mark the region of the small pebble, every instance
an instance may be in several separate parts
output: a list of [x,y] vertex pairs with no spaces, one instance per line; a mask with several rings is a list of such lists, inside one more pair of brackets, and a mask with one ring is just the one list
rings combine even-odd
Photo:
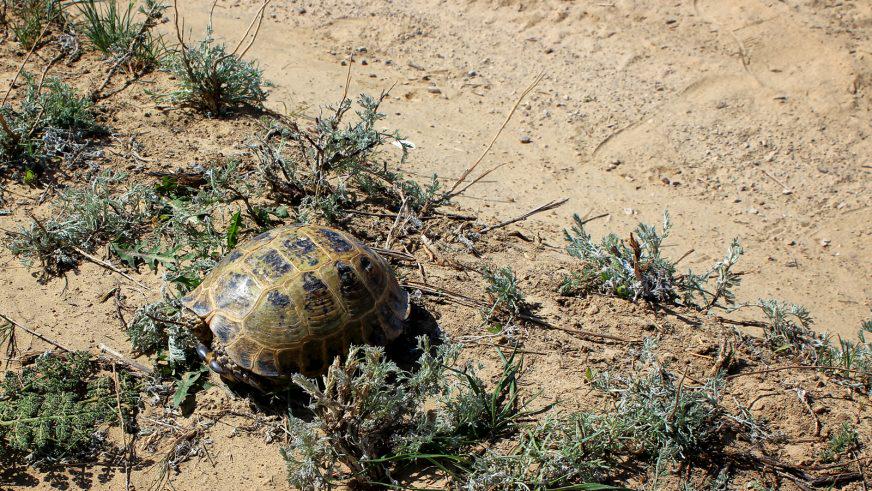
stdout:
[[796,242],[797,241],[788,239],[789,240],[785,240],[785,244],[788,246],[792,246],[796,245]]
[[440,94],[442,93],[441,89],[435,86],[429,86],[427,89],[428,92],[434,94]]
[[474,77],[478,75],[476,71],[474,70],[469,70],[467,74],[468,77]]
[[820,245],[823,247],[827,247],[830,245],[831,241],[827,239],[823,239],[820,241]]
[[295,12],[300,15],[304,14],[308,11],[303,7],[297,7],[299,8],[295,9]]
[[520,142],[524,144],[528,144],[532,142],[532,141],[531,137],[527,135],[524,135],[520,137]]

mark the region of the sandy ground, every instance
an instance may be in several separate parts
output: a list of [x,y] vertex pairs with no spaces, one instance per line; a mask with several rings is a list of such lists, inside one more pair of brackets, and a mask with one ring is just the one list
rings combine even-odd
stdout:
[[[518,229],[560,248],[562,230],[573,214],[610,216],[589,223],[596,236],[612,230],[625,236],[639,220],[658,223],[667,207],[675,226],[668,251],[675,258],[694,250],[681,265],[701,268],[721,257],[734,236],[746,247],[739,301],[773,297],[806,305],[818,320],[819,329],[852,338],[872,307],[872,261],[867,251],[872,228],[872,151],[872,5],[865,2],[779,1],[614,2],[510,1],[295,2],[275,0],[249,57],[257,60],[274,86],[267,106],[287,113],[340,99],[349,61],[353,56],[351,93],[376,93],[394,86],[386,103],[386,127],[397,128],[416,145],[405,169],[425,178],[435,172],[450,183],[481,154],[523,89],[541,72],[544,78],[514,116],[480,168],[505,164],[459,200],[459,205],[489,221],[517,215],[553,199],[570,198],[566,205],[527,222]],[[129,345],[115,318],[115,306],[98,298],[118,285],[119,279],[89,262],[67,277],[40,286],[26,269],[2,250],[1,311],[77,349],[95,349],[101,342],[126,352]],[[155,168],[172,169],[244,153],[242,136],[254,126],[251,121],[209,121],[178,111],[161,112],[143,91],[167,83],[163,74],[133,86],[112,104],[112,127],[138,136]],[[216,386],[205,393],[196,419],[178,421],[184,425],[207,424],[210,454],[184,465],[174,481],[178,489],[206,487],[281,487],[286,477],[274,442],[239,431],[247,419],[208,423],[209,411],[245,405]],[[596,298],[555,305],[553,292],[567,257],[560,252],[515,248],[510,238],[490,258],[515,266],[532,300],[544,302],[541,314],[567,325],[615,333],[673,329],[669,323],[639,307]],[[575,373],[589,363],[613,364],[624,359],[623,347],[590,345],[563,334],[535,332],[528,348],[550,353],[534,362],[533,385],[571,402],[583,384],[577,377],[554,377],[554,373]],[[123,489],[124,473],[86,467],[53,481],[50,476],[23,476],[15,485],[42,488],[67,486]],[[258,1],[219,2],[214,17],[215,34],[234,43],[256,10]],[[182,16],[198,38],[207,22],[210,1],[181,1]],[[800,421],[806,412],[795,396],[788,392],[767,401],[766,415],[785,410]],[[448,306],[440,310],[440,323],[470,335],[469,311]],[[676,353],[718,345],[704,330],[671,349]],[[46,209],[24,205],[11,217],[0,217],[0,227],[9,229]],[[749,379],[747,390],[781,390],[792,383],[775,377]],[[146,489],[156,479],[154,467],[134,474],[135,488]],[[102,74],[74,66],[68,75],[78,80],[102,79]],[[155,296],[127,288],[128,304],[141,305]],[[851,412],[844,407],[825,416],[826,428]],[[3,60],[3,83],[13,75],[18,59]],[[161,281],[144,270],[137,278],[156,289]],[[458,285],[467,279],[448,274],[435,279]],[[807,427],[794,425],[785,430],[800,440]],[[801,461],[811,450],[795,445],[789,449]],[[868,412],[849,416],[870,426]],[[161,455],[141,452],[152,461]]]
[[[683,266],[703,267],[722,256],[730,239],[738,236],[747,250],[740,300],[776,297],[808,306],[823,330],[851,337],[872,308],[872,260],[868,254],[872,163],[872,5],[865,2],[698,1],[676,4],[663,2],[463,1],[328,2],[276,2],[252,53],[275,86],[268,105],[280,111],[338,99],[347,73],[341,62],[354,56],[352,92],[377,92],[395,85],[386,108],[390,116],[386,124],[399,129],[416,144],[408,168],[420,174],[453,178],[478,157],[521,92],[540,71],[546,76],[510,123],[482,167],[505,164],[460,203],[485,215],[512,216],[556,198],[571,198],[564,207],[539,217],[556,241],[574,213],[611,215],[590,225],[596,235],[612,230],[625,235],[639,220],[657,223],[668,207],[675,225],[671,241],[673,258],[695,249]],[[216,31],[229,37],[245,28],[256,2],[221,2],[215,12]],[[207,1],[184,2],[183,12],[195,34],[206,21]]]

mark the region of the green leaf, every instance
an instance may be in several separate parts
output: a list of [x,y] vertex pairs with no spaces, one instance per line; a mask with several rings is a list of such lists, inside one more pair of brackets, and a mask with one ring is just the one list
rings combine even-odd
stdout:
[[226,237],[227,249],[230,250],[234,248],[238,242],[238,235],[240,227],[241,221],[241,212],[238,210],[232,215],[229,226],[226,233]]
[[195,372],[187,372],[183,374],[181,379],[176,384],[176,390],[172,399],[172,404],[174,408],[178,408],[187,398],[190,392],[206,369],[205,367],[200,370]]
[[23,179],[24,184],[31,186],[36,184],[37,180],[36,174],[33,170],[28,168],[25,172]]
[[156,270],[158,265],[162,265],[168,267],[175,264],[177,261],[174,255],[178,248],[168,251],[164,251],[160,250],[159,246],[149,249],[140,244],[130,247],[124,244],[114,242],[109,245],[112,252],[132,268],[133,268],[141,261],[151,268],[152,270]]

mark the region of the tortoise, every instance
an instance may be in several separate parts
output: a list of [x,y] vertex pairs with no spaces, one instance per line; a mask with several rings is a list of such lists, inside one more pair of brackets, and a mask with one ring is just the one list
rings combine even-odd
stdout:
[[186,322],[200,341],[197,351],[212,370],[227,379],[248,384],[260,389],[288,383],[291,375],[298,372],[310,377],[323,374],[336,356],[346,354],[350,343],[381,345],[401,335],[410,310],[408,294],[400,286],[390,267],[382,257],[351,235],[328,227],[309,225],[290,225],[273,229],[241,243],[219,262],[198,287],[181,299],[186,311]]

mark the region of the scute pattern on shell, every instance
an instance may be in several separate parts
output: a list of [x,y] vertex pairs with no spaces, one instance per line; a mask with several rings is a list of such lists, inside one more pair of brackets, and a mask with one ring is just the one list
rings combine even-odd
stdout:
[[335,356],[346,352],[350,344],[380,344],[399,335],[409,312],[408,295],[400,286],[384,259],[350,235],[327,227],[304,225],[294,225],[276,228],[244,242],[225,257],[197,288],[182,300],[183,304],[207,322],[214,335],[213,341],[240,367],[267,378],[284,378],[297,371],[311,377],[323,373]]

